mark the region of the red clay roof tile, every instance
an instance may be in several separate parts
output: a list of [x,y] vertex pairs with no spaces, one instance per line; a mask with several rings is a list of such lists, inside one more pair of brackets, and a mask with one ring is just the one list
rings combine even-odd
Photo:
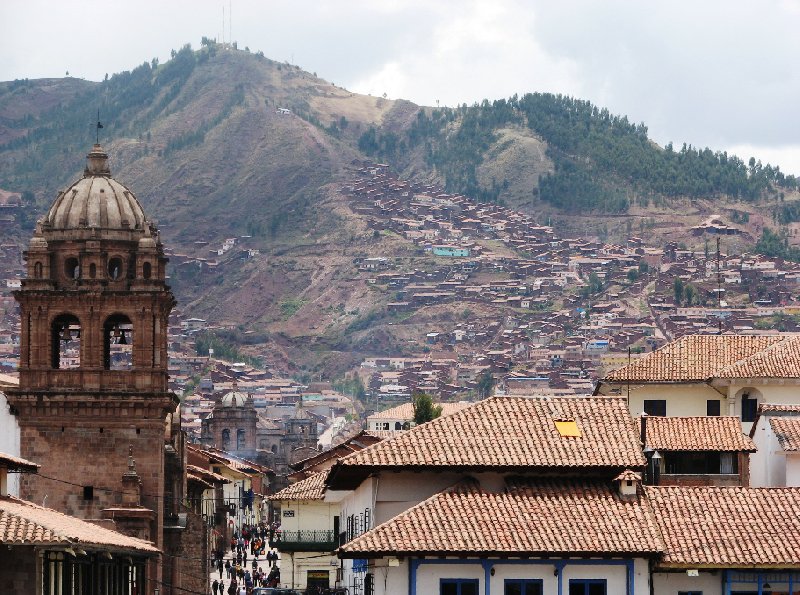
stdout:
[[625,554],[656,555],[664,548],[652,514],[644,500],[623,501],[608,484],[583,482],[535,482],[518,479],[510,481],[505,491],[498,493],[486,492],[474,481],[468,480],[436,495],[345,544],[340,550],[345,557],[365,557],[381,555],[411,555],[432,554],[477,555],[490,553],[536,555],[592,555]]
[[800,516],[795,513],[800,507],[800,488],[694,487],[661,487],[647,486],[645,490],[667,547],[659,566],[684,568],[719,567],[800,567]]
[[646,423],[646,446],[656,450],[671,451],[708,451],[731,452],[756,452],[755,443],[742,433],[741,420],[737,417],[727,416],[666,417],[648,416]]
[[29,502],[8,496],[2,496],[0,500],[0,544],[19,545],[72,545],[76,544],[108,550],[132,551],[154,555],[160,551],[149,542],[134,538]]
[[795,378],[800,376],[800,337],[795,336],[721,335],[686,335],[610,373],[604,378],[604,382],[624,382],[628,381],[647,382],[700,382],[714,378],[766,377]]
[[[447,416],[422,424],[341,459],[332,470],[332,477],[338,468],[359,467],[443,467],[481,468],[490,467],[513,468],[548,467],[641,467],[646,463],[640,448],[637,429],[623,399],[611,397],[491,397]],[[581,433],[581,437],[562,437],[555,426],[555,419],[574,419]]]

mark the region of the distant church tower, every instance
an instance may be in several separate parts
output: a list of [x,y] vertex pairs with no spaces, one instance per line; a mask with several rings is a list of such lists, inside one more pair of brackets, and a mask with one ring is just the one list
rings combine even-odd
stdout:
[[[39,475],[26,475],[20,484],[21,497],[84,519],[114,519],[119,530],[153,541],[161,550],[170,550],[169,526],[176,525],[185,486],[182,442],[175,395],[168,390],[167,321],[176,300],[165,282],[166,261],[158,232],[131,191],[111,177],[107,155],[99,145],[93,145],[83,177],[60,193],[44,218],[39,221],[26,253],[27,276],[14,294],[21,308],[21,347],[19,388],[8,391],[9,404],[18,417],[21,433],[21,456],[41,464]],[[161,594],[171,592],[162,586]]]

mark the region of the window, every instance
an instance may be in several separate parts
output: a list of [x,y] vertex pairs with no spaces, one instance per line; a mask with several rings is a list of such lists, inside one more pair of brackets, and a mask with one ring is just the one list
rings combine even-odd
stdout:
[[244,429],[237,429],[237,441],[236,450],[245,450],[246,434]]
[[570,579],[569,584],[569,595],[607,595],[607,581],[604,579]]
[[55,369],[80,368],[81,354],[81,325],[78,318],[69,314],[64,314],[56,317],[51,324],[51,367]]
[[93,486],[83,486],[83,500],[88,501],[90,501],[94,499],[94,495]]
[[80,276],[80,268],[78,259],[74,257],[70,257],[65,260],[65,266],[64,270],[65,274],[68,279],[78,279]]
[[42,278],[43,273],[42,270],[43,270],[41,262],[36,262],[34,266],[34,277],[38,279]]
[[504,583],[504,595],[543,595],[543,584],[542,580],[536,579],[506,579]]
[[710,399],[712,400],[707,400],[707,411],[706,416],[720,416],[721,412],[721,404],[719,400],[715,399]]
[[132,358],[133,328],[131,321],[127,316],[120,314],[115,314],[106,319],[103,329],[104,368],[108,370],[131,370],[133,366]]
[[749,393],[743,393],[742,396],[741,418],[743,422],[752,422],[756,419],[758,402],[757,398],[751,397]]
[[666,400],[650,400],[646,399],[644,402],[644,411],[647,415],[654,416],[666,416]]
[[703,595],[702,591],[680,591],[679,590],[678,595]]
[[440,595],[478,595],[478,589],[479,581],[476,579],[440,579]]
[[697,474],[702,475],[723,473],[728,474],[738,474],[738,458],[732,453],[723,453],[715,451],[682,451],[680,452],[668,452],[664,454],[664,465],[666,474]]
[[108,265],[108,275],[111,280],[116,280],[122,277],[123,269],[122,259],[118,257],[114,257],[109,260]]
[[222,450],[227,451],[230,449],[230,444],[231,438],[229,429],[222,429]]
[[144,279],[150,279],[152,274],[152,267],[150,262],[145,262],[143,265],[143,275]]
[[561,437],[581,437],[581,433],[576,421],[572,420],[557,420],[553,423],[555,423],[556,428],[559,433]]

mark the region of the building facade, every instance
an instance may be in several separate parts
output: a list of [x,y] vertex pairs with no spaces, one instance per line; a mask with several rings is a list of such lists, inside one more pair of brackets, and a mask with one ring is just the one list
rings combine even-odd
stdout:
[[[148,219],[133,192],[111,177],[107,154],[96,144],[89,154],[84,176],[59,195],[45,216],[39,221],[26,253],[27,275],[14,295],[21,309],[21,348],[19,385],[6,390],[8,403],[17,416],[21,437],[21,456],[40,465],[40,474],[24,477],[20,487],[20,496],[82,519],[108,519],[121,531],[152,542],[164,555],[147,568],[148,587],[159,587],[162,595],[202,584],[196,578],[206,570],[206,551],[194,551],[194,543],[205,544],[202,522],[192,531],[193,514],[182,506],[186,488],[184,440],[176,410],[178,399],[167,387],[167,318],[176,301],[166,282],[166,260],[156,226]],[[197,560],[177,559],[176,551],[193,551]]]

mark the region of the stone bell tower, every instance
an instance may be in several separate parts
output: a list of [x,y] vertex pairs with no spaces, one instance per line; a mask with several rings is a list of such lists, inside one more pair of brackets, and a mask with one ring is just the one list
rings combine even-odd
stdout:
[[37,227],[26,254],[27,275],[16,295],[21,317],[20,387],[8,391],[8,401],[20,423],[22,456],[41,464],[40,474],[26,476],[21,483],[21,497],[81,518],[100,519],[110,510],[125,511],[130,449],[141,484],[141,506],[150,520],[144,536],[162,547],[165,512],[165,452],[165,440],[169,440],[169,425],[165,421],[176,409],[178,398],[168,391],[167,322],[176,300],[165,282],[166,261],[157,231],[130,190],[111,177],[107,155],[99,145],[93,145],[83,177],[60,194]]

